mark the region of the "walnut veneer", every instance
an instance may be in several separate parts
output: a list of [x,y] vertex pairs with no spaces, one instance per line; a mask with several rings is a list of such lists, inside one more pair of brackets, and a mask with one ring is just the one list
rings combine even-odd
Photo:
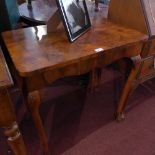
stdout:
[[13,63],[15,69],[17,80],[20,83],[21,89],[25,97],[26,102],[30,113],[33,119],[44,150],[44,153],[48,154],[48,148],[47,141],[42,123],[39,112],[39,108],[41,103],[40,95],[38,90],[42,88],[46,87],[54,81],[60,78],[67,76],[78,75],[83,74],[89,72],[91,73],[91,88],[97,87],[100,76],[100,72],[99,74],[97,69],[108,65],[115,61],[124,57],[127,57],[135,59],[139,59],[139,54],[140,54],[143,43],[147,40],[148,36],[134,30],[123,27],[112,23],[103,18],[102,10],[96,13],[95,14],[93,9],[90,13],[92,24],[92,28],[88,32],[81,36],[78,40],[73,43],[69,43],[65,33],[63,27],[60,27],[56,32],[46,33],[46,26],[41,26],[29,28],[6,32],[2,34],[3,39],[9,55]]
[[121,0],[111,0],[110,3],[108,16],[109,20],[115,23],[123,25],[129,28],[136,29],[136,30],[141,32],[147,34],[149,37],[148,41],[145,43],[140,54],[140,59],[138,60],[135,59],[134,62],[137,65],[131,69],[130,73],[128,77],[120,98],[116,114],[117,115],[117,119],[120,120],[124,117],[123,112],[125,108],[128,96],[129,96],[138,85],[138,84],[142,83],[147,80],[152,78],[155,77],[155,47],[155,1],[153,0],[125,0],[127,1]]
[[7,141],[10,146],[11,147],[14,154],[17,155],[27,155],[25,148],[25,147],[22,136],[19,130],[15,115],[11,101],[9,91],[10,93],[9,88],[14,85],[10,74],[1,49],[0,50],[0,128],[1,127],[4,129],[4,133],[7,138]]

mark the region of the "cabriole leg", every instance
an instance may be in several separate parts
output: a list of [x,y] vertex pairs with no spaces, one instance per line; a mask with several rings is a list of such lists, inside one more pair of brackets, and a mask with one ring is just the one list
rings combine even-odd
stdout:
[[44,154],[48,155],[46,154],[48,154],[48,144],[47,139],[44,128],[42,122],[39,111],[40,103],[41,105],[40,95],[38,91],[35,91],[28,94],[27,102],[27,106],[31,116],[34,122],[36,129],[38,133],[39,138],[43,148]]
[[121,94],[119,102],[117,107],[115,116],[117,121],[121,121],[124,120],[125,117],[123,112],[125,108],[127,100],[128,97],[135,87],[136,82],[135,84],[135,82],[141,67],[141,57],[139,56],[133,58],[134,67],[132,68],[127,80]]

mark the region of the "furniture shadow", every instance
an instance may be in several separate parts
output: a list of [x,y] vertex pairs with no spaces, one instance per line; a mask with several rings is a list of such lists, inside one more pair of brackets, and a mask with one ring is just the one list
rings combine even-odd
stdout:
[[[44,104],[41,105],[41,115],[43,120],[49,143],[50,155],[58,155],[63,153],[77,144],[84,139],[88,138],[92,134],[94,134],[98,130],[105,127],[114,120],[114,113],[116,105],[115,99],[115,95],[113,78],[113,74],[105,72],[103,72],[107,75],[103,74],[103,78],[100,86],[95,92],[91,93],[85,87],[77,85],[77,81],[73,81],[69,78],[64,82],[61,80],[53,84],[49,89],[42,92],[42,97],[46,98]],[[35,128],[30,118],[23,121],[22,126],[23,133],[27,148],[29,148],[29,155],[34,154],[41,155],[42,151]]]

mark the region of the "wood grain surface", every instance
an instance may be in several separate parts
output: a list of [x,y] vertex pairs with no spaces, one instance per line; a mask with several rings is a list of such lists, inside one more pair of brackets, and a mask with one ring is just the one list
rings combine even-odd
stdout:
[[0,88],[4,87],[8,87],[13,85],[13,82],[9,71],[5,60],[1,49],[0,47]]
[[[42,102],[39,91],[39,89],[44,88],[48,86],[54,81],[61,78],[74,75],[79,75],[90,72],[90,84],[93,89],[99,84],[100,75],[101,68],[106,66],[124,57],[138,59],[141,52],[143,45],[143,43],[147,41],[148,36],[142,33],[113,23],[109,21],[103,17],[104,15],[101,9],[97,12],[94,12],[94,8],[89,10],[90,15],[92,24],[92,28],[88,31],[77,40],[71,44],[68,40],[62,25],[59,26],[56,32],[47,33],[46,26],[40,26],[28,28],[5,32],[2,35],[6,48],[15,68],[15,73],[18,78],[17,80],[20,85],[22,91],[25,98],[26,104],[32,118],[36,127],[37,132],[45,154],[48,154],[48,144],[42,121],[40,116],[39,109]],[[134,77],[136,72],[134,71]],[[133,79],[133,75],[131,78]],[[129,89],[127,86],[127,90]]]
[[[111,49],[113,49],[124,46],[124,47],[133,43],[144,41],[148,37],[141,33],[131,29],[128,29],[112,23],[99,16],[95,16],[92,20],[92,28],[86,33],[78,39],[78,40],[71,44],[68,40],[63,28],[58,29],[57,32],[46,34],[46,26],[41,26],[23,29],[6,32],[2,34],[3,38],[13,62],[17,70],[21,76],[27,76],[39,71],[40,72],[49,69],[56,68],[60,66],[62,67],[75,61],[79,61],[82,59],[86,59],[98,55],[99,52],[94,51],[99,48],[102,48],[101,52],[106,54],[110,52]],[[132,56],[132,53],[129,53],[129,57]],[[136,52],[133,56],[138,54]]]

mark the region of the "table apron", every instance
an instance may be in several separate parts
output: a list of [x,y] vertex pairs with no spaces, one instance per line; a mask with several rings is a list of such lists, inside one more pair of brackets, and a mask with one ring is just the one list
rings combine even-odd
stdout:
[[132,46],[128,45],[128,46],[118,48],[109,50],[109,51],[97,53],[97,55],[92,57],[90,57],[87,59],[80,59],[80,60],[73,63],[65,66],[52,69],[45,70],[40,73],[40,72],[34,74],[34,75],[26,77],[24,77],[24,81],[26,82],[27,89],[29,93],[30,92],[41,89],[48,86],[53,82],[61,78],[67,77],[70,76],[75,76],[84,74],[89,72],[92,71],[97,68],[101,68],[106,66],[122,58],[127,57],[129,58],[134,57],[140,54],[142,46],[142,44],[140,43],[134,43],[136,44],[132,44]]

